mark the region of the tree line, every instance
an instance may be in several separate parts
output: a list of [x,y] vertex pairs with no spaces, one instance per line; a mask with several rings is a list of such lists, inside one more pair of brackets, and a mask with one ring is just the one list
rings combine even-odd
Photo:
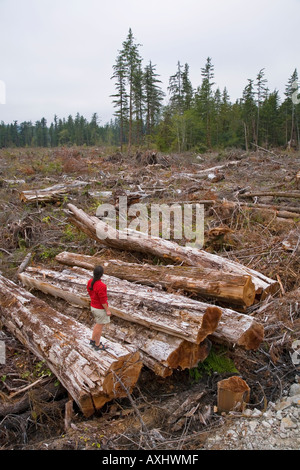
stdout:
[[14,122],[10,124],[0,123],[0,147],[25,146],[52,147],[64,145],[112,145],[129,150],[133,147],[155,147],[162,152],[175,151],[181,152],[190,150],[203,151],[214,148],[236,147],[248,149],[262,146],[266,148],[288,146],[300,149],[300,100],[298,96],[298,73],[296,68],[287,80],[283,100],[276,89],[270,92],[264,69],[259,70],[255,78],[248,79],[240,98],[232,103],[226,87],[222,90],[216,86],[215,80],[214,66],[209,56],[201,70],[201,84],[194,88],[190,79],[189,64],[178,61],[174,74],[170,76],[166,94],[162,89],[162,83],[152,61],[144,66],[140,51],[141,44],[136,43],[131,28],[117,55],[111,79],[114,80],[115,93],[111,97],[114,110],[114,119],[104,125],[100,125],[98,116],[95,112],[89,121],[78,113],[73,117],[60,119],[56,116],[49,126],[45,118],[35,122]]

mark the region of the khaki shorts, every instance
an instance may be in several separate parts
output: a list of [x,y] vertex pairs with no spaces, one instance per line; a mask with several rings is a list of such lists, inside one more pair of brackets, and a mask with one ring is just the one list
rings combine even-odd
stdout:
[[110,323],[110,316],[107,315],[105,309],[99,309],[92,307],[91,306],[91,311],[93,315],[95,321],[99,324],[105,324]]

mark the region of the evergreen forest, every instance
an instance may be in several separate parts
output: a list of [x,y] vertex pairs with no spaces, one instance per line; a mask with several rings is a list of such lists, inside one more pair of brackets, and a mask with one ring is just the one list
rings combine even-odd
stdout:
[[199,83],[195,88],[190,79],[189,64],[178,61],[174,66],[174,74],[169,78],[167,93],[163,93],[163,85],[155,65],[151,61],[144,65],[140,50],[140,44],[136,43],[131,28],[112,66],[112,76],[115,92],[111,97],[114,119],[102,126],[96,111],[89,120],[78,113],[74,116],[59,118],[56,114],[50,124],[43,116],[39,121],[0,123],[0,148],[9,147],[48,147],[81,145],[92,146],[97,145],[116,146],[122,150],[134,148],[155,148],[162,152],[181,152],[190,151],[203,152],[214,148],[219,149],[231,147],[243,148],[247,150],[261,146],[265,148],[286,147],[300,148],[300,102],[298,88],[298,73],[296,68],[287,77],[284,96],[280,97],[278,90],[269,90],[265,69],[258,70],[256,76],[248,79],[239,99],[232,103],[226,87],[222,91],[217,85],[212,57],[208,57],[205,64],[199,70]]

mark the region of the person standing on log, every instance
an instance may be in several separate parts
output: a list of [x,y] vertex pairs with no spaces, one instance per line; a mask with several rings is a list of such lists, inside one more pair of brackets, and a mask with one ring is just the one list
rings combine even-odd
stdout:
[[108,348],[100,342],[101,337],[103,328],[104,325],[109,323],[110,321],[111,312],[109,311],[107,295],[107,287],[101,280],[104,271],[102,266],[95,266],[93,274],[93,278],[90,279],[87,284],[87,290],[90,296],[91,300],[91,311],[96,322],[93,329],[92,337],[89,343],[97,350],[105,350]]

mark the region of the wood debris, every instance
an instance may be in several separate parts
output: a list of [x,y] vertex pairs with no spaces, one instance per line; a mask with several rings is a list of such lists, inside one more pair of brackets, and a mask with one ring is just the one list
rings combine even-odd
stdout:
[[20,200],[23,202],[51,202],[58,201],[62,199],[72,191],[79,188],[82,188],[88,185],[90,183],[82,181],[74,180],[76,181],[57,184],[53,186],[45,188],[39,189],[24,190],[20,192]]

